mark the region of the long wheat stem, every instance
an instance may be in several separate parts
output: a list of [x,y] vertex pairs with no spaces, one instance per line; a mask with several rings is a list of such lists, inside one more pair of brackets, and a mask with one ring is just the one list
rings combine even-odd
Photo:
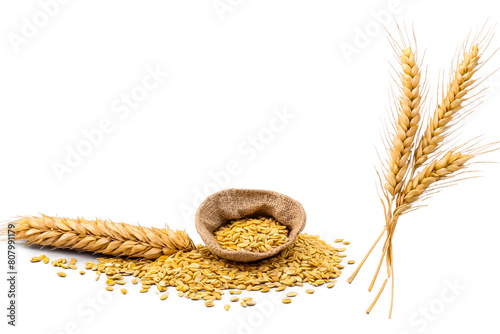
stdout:
[[383,291],[387,283],[388,279],[386,278],[383,283],[380,289],[375,298],[367,310],[366,313],[369,314],[375,305]]
[[380,257],[379,263],[376,270],[368,289],[368,291],[371,291],[375,283],[378,276],[384,260],[385,257],[386,259],[386,253],[388,248],[389,240],[387,237],[382,251],[381,259]]
[[347,281],[350,285],[355,278],[363,265],[373,250],[385,233],[386,232],[386,228],[384,228],[376,240],[367,253],[363,259],[357,267],[353,273],[347,280]]

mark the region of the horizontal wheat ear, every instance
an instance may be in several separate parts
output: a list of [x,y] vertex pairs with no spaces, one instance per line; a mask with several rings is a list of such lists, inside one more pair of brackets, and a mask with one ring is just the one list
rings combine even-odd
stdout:
[[[461,49],[463,52],[453,71],[449,83],[444,90],[437,106],[427,113],[431,116],[426,120],[422,118],[421,109],[425,109],[423,101],[420,65],[415,46],[417,41],[410,42],[407,31],[402,31],[398,25],[401,41],[397,42],[391,35],[389,39],[398,60],[397,80],[399,96],[394,94],[393,109],[391,122],[393,133],[385,136],[387,158],[382,162],[383,170],[377,171],[381,188],[379,192],[385,215],[385,225],[382,231],[354,272],[348,279],[348,283],[352,282],[371,253],[385,234],[385,239],[380,260],[368,290],[372,290],[385,260],[387,268],[387,276],[367,312],[371,312],[387,284],[391,282],[391,302],[389,312],[389,319],[392,315],[394,296],[394,270],[392,241],[397,224],[400,217],[421,207],[420,203],[442,189],[460,180],[456,177],[466,172],[471,160],[479,155],[499,149],[498,142],[481,146],[478,142],[462,140],[463,145],[452,145],[448,137],[457,127],[456,123],[462,121],[476,106],[469,100],[477,98],[477,93],[471,93],[478,86],[476,77],[478,71],[484,63],[483,54],[492,37],[492,29],[484,33],[484,27],[471,41],[467,40]],[[442,180],[452,180],[447,183]]]
[[181,251],[189,251],[196,247],[185,231],[175,231],[170,229],[150,228],[102,220],[87,220],[83,218],[76,219],[53,217],[43,215],[39,217],[23,217],[11,223],[15,225],[16,240],[25,240],[27,244],[31,244],[84,251],[114,256],[155,259],[162,255],[169,255]]

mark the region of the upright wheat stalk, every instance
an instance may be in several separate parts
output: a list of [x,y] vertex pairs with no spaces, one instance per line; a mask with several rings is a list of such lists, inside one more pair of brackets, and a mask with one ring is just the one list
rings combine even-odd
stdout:
[[474,45],[470,51],[464,53],[463,59],[455,71],[454,76],[448,87],[446,94],[441,102],[436,109],[414,153],[415,159],[415,163],[413,167],[415,170],[427,161],[429,155],[435,152],[440,144],[445,138],[445,132],[449,127],[450,123],[459,111],[463,109],[463,103],[466,99],[466,96],[469,91],[469,87],[476,81],[471,79],[476,71],[480,57],[478,45]]
[[[479,66],[480,55],[478,44],[474,44],[463,55],[462,60],[458,63],[451,80],[442,99],[432,114],[424,131],[416,145],[415,140],[421,121],[420,109],[422,100],[420,83],[421,73],[416,61],[416,56],[411,47],[399,48],[401,87],[402,94],[399,100],[394,136],[390,147],[387,148],[389,155],[384,173],[385,183],[380,180],[383,185],[381,198],[385,215],[385,225],[382,231],[354,272],[347,281],[352,282],[374,248],[385,234],[386,236],[379,263],[368,290],[372,290],[384,261],[387,267],[387,276],[373,301],[367,310],[369,314],[390,280],[391,282],[391,303],[389,313],[389,319],[392,314],[394,295],[394,275],[392,239],[400,216],[418,208],[416,204],[440,186],[440,181],[454,177],[462,170],[466,168],[471,159],[488,151],[491,145],[461,151],[459,146],[445,152],[438,150],[444,143],[447,136],[447,130],[454,124],[453,120],[459,120],[466,100],[470,90],[475,81],[473,77]],[[428,157],[435,153],[438,157],[432,160]],[[394,45],[398,45],[393,39]]]
[[387,182],[384,186],[392,197],[399,193],[403,185],[403,179],[409,166],[408,161],[409,161],[420,119],[420,104],[422,98],[420,94],[420,86],[421,72],[415,60],[416,56],[411,47],[402,51],[399,57],[402,70],[401,74],[402,90],[402,95],[399,102],[400,107],[396,124],[396,133],[393,139],[393,146],[390,151],[388,167],[386,175]]

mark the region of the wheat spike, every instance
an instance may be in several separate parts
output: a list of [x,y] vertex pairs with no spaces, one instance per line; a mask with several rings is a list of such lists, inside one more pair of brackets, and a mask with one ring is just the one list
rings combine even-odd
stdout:
[[449,83],[447,92],[442,101],[435,110],[429,123],[416,148],[414,154],[415,158],[414,171],[427,161],[429,155],[437,150],[438,146],[445,138],[445,131],[449,128],[449,124],[459,111],[463,109],[463,102],[466,101],[466,95],[469,91],[470,86],[476,81],[471,79],[477,70],[478,62],[480,58],[478,45],[474,45],[469,52],[465,52],[463,58],[462,62],[458,64],[458,68],[455,70],[452,81]]
[[401,51],[400,59],[400,63],[403,70],[401,74],[402,84],[402,95],[400,99],[398,115],[396,122],[396,133],[393,139],[393,146],[390,151],[390,155],[389,166],[386,175],[386,182],[385,187],[391,196],[395,196],[401,189],[403,185],[403,179],[408,169],[408,161],[410,157],[414,142],[415,135],[418,128],[418,124],[420,120],[420,105],[421,101],[420,88],[420,83],[421,73],[415,59],[415,54],[410,47]]
[[453,151],[449,151],[440,159],[432,162],[427,166],[416,176],[408,183],[402,194],[402,204],[409,204],[417,201],[424,192],[432,185],[436,182],[450,176],[455,172],[465,167],[465,163],[475,156],[471,155],[466,155],[459,152],[454,153]]
[[196,247],[185,231],[174,231],[170,229],[149,228],[102,220],[86,220],[82,218],[74,219],[54,217],[43,215],[39,217],[23,217],[14,222],[16,235],[16,240],[26,240],[28,245],[32,243],[47,246],[99,253],[115,256],[132,257],[139,257],[151,259],[155,259],[162,255],[169,255],[181,251],[189,251]]

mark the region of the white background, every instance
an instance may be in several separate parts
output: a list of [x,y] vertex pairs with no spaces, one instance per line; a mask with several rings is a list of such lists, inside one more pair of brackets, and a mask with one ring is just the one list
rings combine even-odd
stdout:
[[[186,230],[196,243],[202,242],[195,230],[192,212],[204,195],[228,187],[270,189],[289,195],[302,203],[308,215],[306,233],[317,234],[330,243],[337,237],[351,241],[346,258],[360,261],[385,223],[375,187],[376,146],[380,147],[381,120],[389,104],[392,52],[376,16],[382,19],[390,32],[396,34],[395,20],[414,24],[420,55],[424,53],[429,87],[428,106],[434,106],[440,71],[447,73],[453,56],[472,28],[481,27],[489,16],[489,28],[499,21],[498,6],[494,1],[406,1],[271,1],[231,0],[211,1],[72,1],[58,5],[46,23],[40,1],[3,1],[0,7],[0,78],[1,220],[41,213],[68,217],[105,218],[117,221]],[[224,300],[209,310],[201,303],[178,298],[171,287],[169,300],[161,302],[155,293],[139,294],[137,287],[128,286],[128,296],[104,291],[104,281],[95,282],[93,272],[83,276],[71,271],[66,279],[57,278],[53,266],[29,263],[29,258],[42,252],[36,247],[18,246],[18,328],[6,326],[6,279],[0,284],[2,333],[63,333],[142,332],[267,333],[286,332],[391,333],[498,332],[499,271],[497,264],[499,223],[498,211],[500,176],[498,164],[480,164],[472,166],[484,177],[465,181],[433,197],[428,207],[401,219],[394,241],[396,286],[393,319],[388,321],[389,288],[369,316],[364,313],[375,294],[366,292],[381,250],[377,249],[351,286],[345,282],[355,267],[347,266],[334,289],[317,288],[315,295],[306,295],[302,287],[291,305],[275,304],[269,312],[234,305],[228,313],[223,310]],[[465,123],[460,134],[463,141],[485,133],[485,142],[498,140],[500,74],[487,79],[486,100]],[[87,150],[92,151],[58,177],[53,164],[65,164],[69,150],[75,150],[87,140],[83,132],[95,130],[106,118],[113,128]],[[170,73],[126,115],[121,97],[139,89],[150,68]],[[220,186],[215,187],[210,173],[220,175],[232,160],[240,167]],[[77,256],[79,266],[95,256],[43,249],[50,258]],[[269,136],[276,111],[293,115]],[[483,77],[499,67],[498,54],[478,74]],[[265,138],[253,155],[249,138],[260,135]],[[500,151],[481,157],[482,161],[500,161]],[[273,295],[255,293],[255,299],[263,305]],[[340,47],[356,47],[356,53],[347,58]],[[487,56],[500,46],[500,40],[494,37]],[[98,311],[93,311],[87,298],[98,298]],[[1,267],[6,268],[6,248],[1,246]],[[451,283],[461,286],[455,293],[447,288]],[[25,27],[38,19],[34,32]],[[359,31],[370,33],[363,42]]]

